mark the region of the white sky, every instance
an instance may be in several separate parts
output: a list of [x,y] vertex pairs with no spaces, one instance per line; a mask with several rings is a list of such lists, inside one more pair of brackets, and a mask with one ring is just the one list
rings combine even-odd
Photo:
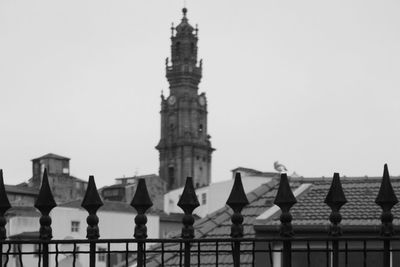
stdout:
[[[209,131],[215,151],[213,155],[213,181],[229,179],[231,170],[239,165],[272,172],[274,160],[278,160],[294,171],[305,176],[332,176],[334,171],[348,176],[381,175],[384,163],[388,163],[392,175],[400,175],[400,1],[342,0],[335,1],[305,0],[251,0],[193,0],[188,2],[188,18],[192,25],[199,24],[199,54],[204,60],[204,70],[200,90],[207,93],[209,105]],[[169,54],[171,22],[178,23],[181,18],[182,1],[178,0],[63,0],[2,0],[0,6],[0,167],[4,169],[6,183],[13,184],[27,180],[31,175],[31,159],[50,152],[71,157],[71,174],[83,179],[95,174],[98,186],[113,183],[116,177],[158,172],[158,153],[155,149],[160,133],[160,91],[168,92],[164,66],[165,59]]]

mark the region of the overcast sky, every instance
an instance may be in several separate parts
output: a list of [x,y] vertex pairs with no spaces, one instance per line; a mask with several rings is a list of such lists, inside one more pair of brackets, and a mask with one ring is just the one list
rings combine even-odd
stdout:
[[[204,70],[200,90],[206,92],[209,105],[209,132],[215,151],[213,155],[213,181],[229,179],[231,169],[240,166],[272,171],[274,161],[279,160],[292,172],[305,176],[331,176],[335,171],[347,176],[382,175],[383,163],[388,163],[392,175],[400,175],[400,1],[342,0],[336,1],[304,0],[251,0],[192,0],[187,3],[189,23],[199,25],[199,55],[203,60]],[[160,138],[160,92],[168,93],[168,84],[165,75],[164,63],[170,52],[170,24],[180,22],[183,1],[177,0],[63,0],[1,0],[0,6],[0,168],[4,169],[6,183],[13,184],[25,181],[31,177],[31,159],[51,152],[71,158],[71,173],[84,180],[93,173],[99,186],[112,183],[118,177],[158,172],[158,153],[154,148]]]

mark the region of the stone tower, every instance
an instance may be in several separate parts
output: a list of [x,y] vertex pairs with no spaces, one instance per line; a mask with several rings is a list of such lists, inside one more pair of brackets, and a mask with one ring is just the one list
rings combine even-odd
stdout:
[[159,172],[160,177],[166,181],[168,191],[176,188],[183,187],[187,176],[193,177],[195,187],[205,186],[209,184],[211,179],[211,155],[214,150],[211,145],[209,136],[207,130],[207,101],[205,93],[199,93],[198,88],[202,75],[202,61],[197,61],[197,53],[198,29],[193,28],[188,22],[186,15],[187,9],[183,8],[183,17],[179,25],[171,28],[172,33],[171,40],[171,63],[167,57],[166,64],[166,74],[169,84],[169,95],[166,99],[162,94],[161,99],[161,137],[159,143],[156,148],[159,152],[160,167]]

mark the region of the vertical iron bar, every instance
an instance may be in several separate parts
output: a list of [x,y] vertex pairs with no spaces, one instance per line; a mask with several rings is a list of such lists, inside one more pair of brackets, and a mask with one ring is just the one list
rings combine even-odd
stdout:
[[310,248],[310,244],[308,240],[307,242],[307,266],[310,267],[311,267],[311,257],[310,252],[311,254]]
[[55,245],[56,254],[55,257],[55,261],[56,267],[60,266],[59,265],[58,263],[59,251],[58,243],[56,244]]
[[185,214],[182,219],[183,226],[181,236],[183,240],[185,248],[184,249],[184,267],[190,267],[191,254],[190,249],[191,244],[190,240],[194,239],[194,230],[193,226],[194,222],[194,218],[193,213],[194,209],[200,206],[199,202],[197,198],[193,183],[193,177],[187,177],[184,189],[182,194],[178,202],[178,206],[183,210]]
[[73,250],[73,267],[77,266],[76,265],[76,255],[77,247],[76,243],[74,243]]
[[182,240],[180,243],[179,258],[179,266],[182,267],[182,248],[183,250],[182,245]]
[[[234,183],[230,195],[227,200],[226,204],[231,207],[234,213],[231,217],[231,223],[232,221],[230,237],[234,238],[242,238],[244,233],[242,224],[244,219],[241,212],[244,207],[249,204],[249,202],[246,196],[241,179],[240,173],[236,173]],[[237,240],[233,242],[233,257],[234,267],[240,267],[240,242],[241,241]]]
[[217,240],[216,245],[216,267],[218,267],[219,257],[219,244]]
[[384,248],[383,263],[383,267],[390,267],[390,240],[384,240]]
[[185,241],[184,244],[184,267],[190,267],[191,265],[191,252],[190,247],[191,245],[189,241]]
[[90,260],[89,267],[96,267],[96,244],[95,240],[96,240],[100,237],[98,224],[99,220],[98,216],[96,215],[97,211],[103,204],[103,203],[98,193],[96,185],[94,180],[94,176],[89,176],[88,186],[83,200],[81,206],[86,209],[89,214],[86,220],[88,225],[87,228],[87,233],[86,237],[90,242],[89,247],[90,245],[89,252],[89,262]]
[[[9,254],[11,250],[11,244],[8,244],[8,248],[6,254],[6,259],[4,265],[5,266],[7,266],[9,259]],[[39,258],[40,260],[40,257]]]
[[144,267],[146,267],[146,263],[147,259],[146,254],[146,245],[147,244],[143,243],[143,248],[144,262]]
[[[146,228],[147,218],[145,213],[153,204],[151,200],[146,186],[145,179],[139,179],[135,194],[131,202],[131,206],[135,208],[138,213],[135,218],[135,224],[136,224],[135,228],[134,237],[139,240],[143,240],[147,238],[147,226]],[[145,242],[137,242],[137,267],[144,267],[146,262],[145,253]]]
[[[384,164],[384,170],[383,175],[379,192],[374,202],[382,208],[381,221],[382,222],[380,232],[381,236],[385,237],[389,237],[394,234],[393,223],[392,224],[393,219],[393,215],[391,210],[394,205],[398,203],[398,200],[396,196],[391,183],[387,164]],[[390,240],[384,240],[384,248],[383,263],[383,267],[390,267]]]
[[18,249],[18,257],[20,266],[23,267],[22,255],[22,251],[21,248],[22,244],[19,244],[17,245]]
[[329,243],[330,242],[326,241],[326,249],[325,247],[326,255],[326,267],[329,267],[330,265],[330,257],[329,259],[330,253]]
[[144,255],[143,244],[144,246],[143,242],[138,242],[137,245],[137,266],[139,267],[143,267],[144,265]]
[[47,174],[47,170],[45,168],[43,175],[41,187],[37,198],[34,206],[40,211],[41,215],[39,222],[40,222],[39,238],[42,240],[42,245],[43,267],[49,267],[49,246],[48,242],[52,237],[52,230],[51,226],[52,220],[49,214],[52,209],[57,206],[51,191],[49,183]]
[[271,243],[268,243],[269,253],[270,262],[270,266],[273,267],[273,253]]
[[367,267],[367,251],[366,240],[364,240],[363,245],[363,266],[366,267]]
[[[341,184],[340,179],[339,173],[334,173],[334,174],[330,188],[324,202],[330,207],[332,211],[329,217],[331,224],[329,230],[329,235],[335,237],[342,236],[342,230],[340,224],[342,217],[340,213],[340,208],[348,202],[346,198]],[[332,242],[332,259],[333,267],[339,267],[339,248],[338,239],[333,239]]]
[[38,247],[39,245],[38,254],[38,267],[41,267],[42,251],[42,246],[39,242]]
[[282,267],[291,267],[291,262],[292,258],[291,251],[291,238],[294,234],[291,222],[292,220],[292,216],[290,212],[290,208],[297,203],[297,201],[290,187],[288,179],[286,173],[282,173],[280,178],[280,182],[277,194],[273,203],[280,207],[281,211],[280,219],[281,223],[280,228],[280,235],[284,238],[283,245],[283,261]]
[[252,244],[252,267],[256,266],[255,265],[255,244],[256,246],[255,241],[253,241]]
[[332,255],[333,259],[332,258],[333,263],[333,267],[339,267],[339,246],[338,239],[337,241],[336,239],[332,241],[332,247],[333,251]]
[[282,267],[290,267],[292,266],[291,262],[292,258],[291,249],[291,241],[287,240],[286,240],[284,241],[283,242],[283,262]]
[[348,243],[346,240],[345,247],[345,267],[348,267]]
[[162,249],[162,253],[161,257],[162,261],[162,266],[164,266],[165,257],[164,253],[165,254],[164,242],[161,243],[162,248],[160,249]]
[[233,266],[236,267],[240,267],[240,241],[234,241],[233,244],[233,250],[232,248],[233,254]]
[[111,267],[111,256],[110,252],[111,248],[110,242],[108,242],[107,245],[107,267]]
[[200,257],[201,259],[200,254],[200,248],[201,250],[200,246],[200,242],[198,242],[198,251],[197,256],[198,254],[197,258],[198,264],[197,263],[198,267],[200,267],[200,260],[201,262]]
[[[6,239],[6,231],[5,226],[7,222],[6,218],[5,217],[5,213],[9,208],[10,210],[11,206],[6,193],[4,183],[3,176],[3,172],[1,168],[0,171],[0,241]],[[3,265],[3,244],[0,244],[0,267],[4,266]]]
[[89,247],[90,245],[89,258],[90,256],[89,261],[89,266],[91,267],[95,267],[96,265],[96,243],[92,241],[91,240]]
[[48,243],[43,243],[43,251],[42,249],[43,255],[42,253],[43,257],[43,267],[49,267],[49,248]]
[[126,266],[128,266],[129,260],[128,258],[129,244],[130,243],[126,242],[126,247],[125,256],[125,260]]

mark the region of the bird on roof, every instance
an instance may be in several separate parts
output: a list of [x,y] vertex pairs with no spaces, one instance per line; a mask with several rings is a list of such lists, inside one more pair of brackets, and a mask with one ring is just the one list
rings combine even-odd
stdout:
[[280,173],[285,172],[287,172],[288,171],[286,167],[282,164],[277,161],[275,161],[274,164],[274,169]]

